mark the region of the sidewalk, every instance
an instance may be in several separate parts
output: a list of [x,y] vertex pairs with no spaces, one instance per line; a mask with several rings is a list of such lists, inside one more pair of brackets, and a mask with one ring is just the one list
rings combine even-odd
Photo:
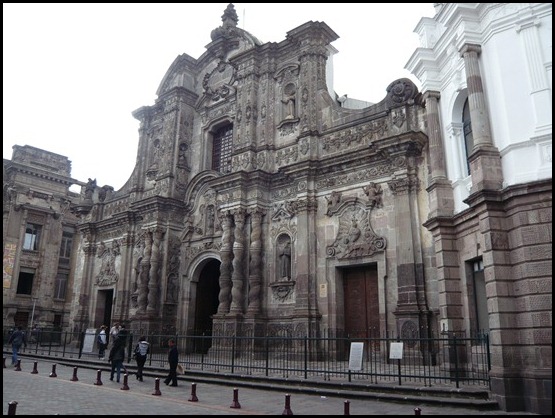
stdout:
[[[128,379],[129,390],[122,390],[123,384],[110,381],[108,371],[100,371],[102,385],[95,385],[99,373],[93,368],[77,368],[77,381],[71,381],[74,375],[74,367],[56,363],[50,360],[21,357],[21,372],[8,365],[3,371],[3,412],[6,416],[10,401],[17,401],[16,415],[97,415],[101,414],[166,415],[282,415],[286,411],[296,415],[345,415],[345,407],[351,415],[415,415],[415,408],[420,408],[421,415],[522,415],[522,413],[508,413],[497,410],[479,410],[472,408],[393,402],[316,394],[288,393],[284,391],[269,390],[202,383],[197,383],[185,377],[181,377],[178,387],[170,387],[163,384],[163,377],[159,382],[160,395],[154,395],[156,387],[156,376],[146,376],[143,382],[138,382],[132,374]],[[193,389],[199,401],[195,402],[188,401],[192,396]],[[31,374],[36,360],[38,374]],[[54,367],[57,377],[50,377]],[[285,406],[289,394],[289,408]],[[241,408],[231,408],[232,404]]]

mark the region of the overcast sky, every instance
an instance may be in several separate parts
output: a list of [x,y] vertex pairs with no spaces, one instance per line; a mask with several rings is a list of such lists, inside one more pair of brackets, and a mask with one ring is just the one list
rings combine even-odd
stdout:
[[[29,145],[67,156],[72,163],[72,177],[82,181],[95,177],[99,186],[108,184],[120,189],[130,176],[136,160],[139,123],[130,114],[137,108],[154,104],[158,87],[167,70],[177,56],[184,53],[198,59],[209,42],[211,31],[222,24],[221,17],[228,3],[122,4],[55,4],[3,3],[3,158],[11,159],[13,145]],[[401,77],[411,78],[419,88],[421,83],[403,68],[418,45],[418,37],[413,31],[421,17],[434,15],[433,3],[405,4],[368,4],[342,3],[320,4],[286,3],[234,3],[239,19],[238,26],[246,30],[263,42],[282,42],[287,32],[308,21],[324,21],[341,37],[332,44],[339,52],[334,57],[334,89],[338,94],[377,103],[384,98],[388,84]]]

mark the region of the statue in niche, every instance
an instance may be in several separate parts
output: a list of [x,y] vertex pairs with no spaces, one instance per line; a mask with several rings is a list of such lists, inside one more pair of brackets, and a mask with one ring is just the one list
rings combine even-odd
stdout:
[[188,166],[186,157],[186,153],[188,149],[188,145],[184,142],[183,142],[179,144],[179,148],[178,161],[177,166],[180,168],[187,168]]
[[295,88],[294,84],[290,83],[285,86],[284,91],[284,99],[281,100],[285,106],[284,111],[285,119],[287,120],[296,118],[295,101],[296,100],[295,95]]
[[170,274],[168,278],[166,300],[169,303],[176,303],[178,300],[178,293],[177,276],[174,274]]
[[279,247],[279,277],[282,279],[291,279],[291,243],[288,239]]

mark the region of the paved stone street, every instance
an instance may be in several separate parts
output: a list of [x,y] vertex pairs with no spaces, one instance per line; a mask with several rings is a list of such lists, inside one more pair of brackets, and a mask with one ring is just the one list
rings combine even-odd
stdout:
[[[282,415],[286,408],[286,392],[241,388],[237,389],[237,398],[240,408],[230,408],[234,401],[234,387],[202,383],[196,384],[197,402],[189,402],[194,382],[180,379],[178,387],[165,386],[161,378],[159,388],[161,395],[153,395],[156,386],[154,377],[145,377],[144,382],[138,382],[132,374],[128,380],[129,390],[122,390],[123,382],[110,381],[108,372],[101,372],[102,385],[96,385],[98,372],[93,369],[77,368],[77,381],[71,381],[75,368],[41,360],[37,364],[37,374],[32,374],[34,360],[23,358],[20,372],[10,366],[8,357],[7,368],[3,369],[3,412],[6,416],[11,401],[17,401],[16,415],[110,415],[114,414],[135,415]],[[413,405],[406,403],[311,395],[295,393],[290,395],[290,409],[293,415],[344,415],[345,401],[349,401],[349,411],[351,415],[414,415],[417,407],[421,409],[421,415],[508,415],[504,412],[495,410],[483,410],[423,404]],[[56,364],[56,377],[49,377],[53,364]]]

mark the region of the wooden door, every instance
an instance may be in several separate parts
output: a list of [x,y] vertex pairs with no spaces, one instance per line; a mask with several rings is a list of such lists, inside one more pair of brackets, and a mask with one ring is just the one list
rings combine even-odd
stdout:
[[355,338],[366,338],[379,336],[379,306],[377,272],[376,267],[360,267],[344,270],[344,295],[345,329],[348,336]]

